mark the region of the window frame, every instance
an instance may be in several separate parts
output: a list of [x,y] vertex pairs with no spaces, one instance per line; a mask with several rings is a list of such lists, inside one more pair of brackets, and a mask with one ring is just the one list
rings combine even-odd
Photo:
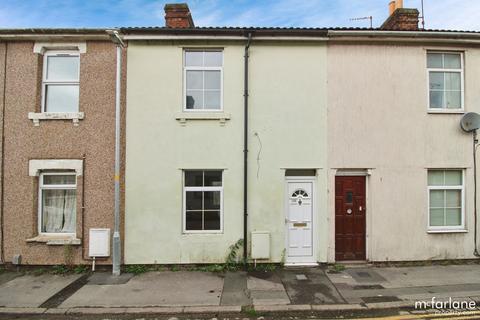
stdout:
[[[57,114],[72,113],[72,111],[52,112],[46,111],[46,87],[49,85],[76,85],[80,88],[80,52],[76,50],[49,50],[44,53],[43,57],[42,76],[42,81],[41,104],[41,113],[52,113]],[[78,57],[78,81],[66,80],[57,81],[47,80],[48,57],[52,56],[65,56]],[[80,94],[79,96],[77,110],[73,113],[78,113],[80,108]]]
[[[427,50],[425,58],[427,78],[427,109],[428,113],[465,113],[465,81],[464,74],[465,68],[464,59],[465,51],[452,51],[448,50],[444,51],[431,50]],[[450,109],[446,108],[431,108],[430,97],[430,72],[444,72],[442,73],[451,72],[460,73],[461,87],[461,108]],[[432,68],[428,67],[428,54],[460,54],[461,68],[459,69]]]
[[[224,52],[223,48],[184,48],[182,52],[183,76],[183,99],[182,97],[183,105],[183,112],[223,112],[223,79],[224,57]],[[220,109],[204,109],[206,108],[198,109],[187,109],[187,97],[186,93],[187,89],[186,85],[187,73],[189,71],[220,71]],[[208,67],[204,66],[198,67],[190,67],[186,66],[186,52],[222,52],[222,67]],[[205,105],[205,97],[203,100]],[[205,92],[203,89],[203,93]]]
[[[65,233],[59,232],[55,233],[51,232],[42,232],[43,210],[43,206],[42,202],[43,198],[43,190],[77,190],[78,183],[77,182],[77,176],[75,172],[71,171],[59,171],[51,172],[47,171],[45,172],[41,172],[39,176],[38,193],[38,235],[57,236],[76,237],[76,227],[75,232],[71,233]],[[75,184],[47,185],[44,184],[44,176],[48,176],[50,175],[71,175],[75,177]],[[75,221],[77,221],[77,208],[75,211]],[[76,191],[76,202],[78,194]],[[77,222],[75,225],[77,226]]]
[[[436,168],[427,169],[427,214],[428,218],[427,225],[427,229],[428,233],[437,233],[460,232],[467,232],[466,228],[465,217],[465,168],[440,169]],[[449,190],[461,190],[461,225],[457,226],[432,226],[430,221],[431,217],[430,210],[430,190],[442,190],[440,191]],[[428,182],[428,173],[431,171],[461,171],[462,175],[462,185],[460,186],[455,185],[445,186],[430,186]]]
[[[224,177],[224,169],[182,169],[182,194],[183,198],[182,213],[182,230],[183,234],[223,234],[223,218],[224,214],[223,209],[223,199]],[[186,219],[187,215],[186,204],[186,191],[220,191],[220,226],[219,230],[186,230]],[[214,187],[212,186],[208,187],[204,186],[200,187],[189,187],[185,186],[185,173],[188,171],[200,171],[204,172],[209,171],[220,171],[222,174],[222,186],[218,186]]]

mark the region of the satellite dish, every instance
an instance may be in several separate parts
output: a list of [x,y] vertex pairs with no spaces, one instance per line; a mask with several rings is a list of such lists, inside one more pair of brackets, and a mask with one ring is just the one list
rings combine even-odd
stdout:
[[480,115],[474,112],[467,112],[462,118],[460,124],[462,129],[466,132],[471,132],[476,130],[480,128]]

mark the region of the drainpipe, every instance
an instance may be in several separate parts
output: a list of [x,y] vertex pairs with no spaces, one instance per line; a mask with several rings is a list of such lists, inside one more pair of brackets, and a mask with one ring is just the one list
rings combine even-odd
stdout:
[[2,128],[1,135],[2,133],[1,142],[1,178],[0,185],[1,191],[0,202],[0,209],[1,213],[0,217],[1,249],[0,260],[3,265],[5,262],[4,248],[5,250],[4,239],[5,239],[4,234],[5,229],[4,226],[4,181],[5,167],[4,163],[5,159],[5,153],[4,149],[5,145],[5,121],[6,99],[6,92],[7,70],[7,60],[8,46],[8,42],[5,42],[4,63],[3,95],[2,116]]
[[114,209],[114,230],[113,237],[112,260],[112,274],[115,276],[119,276],[121,272],[120,270],[121,260],[121,249],[120,226],[120,144],[121,136],[120,138],[121,110],[120,106],[121,94],[121,86],[122,52],[123,48],[125,48],[125,44],[122,39],[121,39],[117,30],[107,30],[107,33],[110,35],[112,42],[116,44],[116,86],[115,109],[115,173],[114,177],[115,185],[114,202],[115,200]]
[[244,62],[244,152],[244,201],[243,205],[244,209],[244,215],[243,246],[244,250],[243,254],[245,267],[247,265],[248,259],[247,255],[248,253],[247,247],[248,233],[248,172],[248,95],[248,82],[249,60],[249,50],[251,42],[252,34],[250,31],[248,34],[247,43],[245,47]]

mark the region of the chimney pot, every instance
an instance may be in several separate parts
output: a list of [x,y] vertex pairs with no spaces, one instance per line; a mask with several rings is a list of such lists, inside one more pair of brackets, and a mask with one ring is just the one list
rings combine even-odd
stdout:
[[389,16],[391,16],[395,10],[396,8],[396,4],[395,0],[391,1],[390,0],[389,7]]
[[165,23],[166,27],[171,28],[194,28],[194,23],[187,3],[176,3],[174,4],[166,4],[164,8],[165,12]]

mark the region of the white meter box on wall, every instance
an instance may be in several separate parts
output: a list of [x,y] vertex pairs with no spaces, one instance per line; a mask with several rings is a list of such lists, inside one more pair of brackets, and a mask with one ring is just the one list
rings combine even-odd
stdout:
[[110,257],[110,229],[106,228],[97,228],[89,230],[89,257]]

